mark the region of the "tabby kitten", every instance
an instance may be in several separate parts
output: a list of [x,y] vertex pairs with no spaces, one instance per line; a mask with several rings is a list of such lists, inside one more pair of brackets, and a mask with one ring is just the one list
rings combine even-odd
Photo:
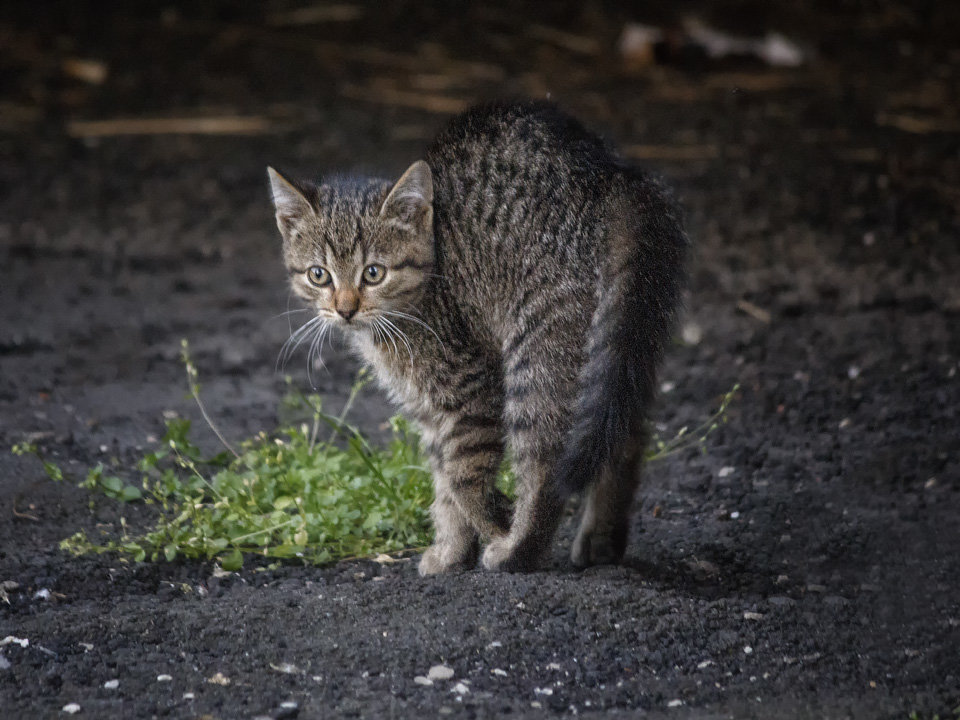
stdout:
[[[645,443],[645,415],[653,395],[656,364],[666,344],[681,291],[687,242],[677,211],[657,184],[620,158],[577,122],[546,102],[479,106],[453,119],[427,152],[397,180],[332,178],[318,184],[299,183],[268,169],[285,258],[293,289],[317,312],[312,327],[319,334],[331,326],[342,330],[394,400],[419,423],[435,479],[435,540],[418,565],[423,575],[473,567],[484,540],[483,565],[489,569],[517,571],[534,569],[554,535],[567,495],[586,490],[582,521],[571,552],[576,566],[619,561],[626,547],[629,511]],[[516,507],[494,485],[494,479],[507,449],[518,479]]]

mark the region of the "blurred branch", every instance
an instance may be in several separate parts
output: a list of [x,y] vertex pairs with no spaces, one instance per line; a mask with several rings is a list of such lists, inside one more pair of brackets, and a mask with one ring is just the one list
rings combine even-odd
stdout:
[[128,135],[197,134],[243,135],[268,133],[273,125],[267,118],[260,116],[211,116],[209,117],[177,118],[122,118],[88,121],[73,121],[67,124],[67,133],[73,137],[96,137]]

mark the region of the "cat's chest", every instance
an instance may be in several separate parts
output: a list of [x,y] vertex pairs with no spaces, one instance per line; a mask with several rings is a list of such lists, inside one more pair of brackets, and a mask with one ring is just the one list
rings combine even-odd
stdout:
[[421,357],[405,352],[406,348],[393,346],[389,343],[378,343],[364,334],[353,337],[353,346],[366,365],[373,370],[379,383],[388,393],[393,402],[415,417],[427,416],[431,414],[437,399],[437,389],[428,368],[421,367]]

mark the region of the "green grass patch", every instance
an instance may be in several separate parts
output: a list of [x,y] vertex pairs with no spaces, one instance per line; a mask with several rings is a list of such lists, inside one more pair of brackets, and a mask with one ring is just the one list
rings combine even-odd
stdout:
[[[191,422],[184,419],[167,420],[164,438],[136,464],[141,477],[140,485],[129,483],[100,464],[89,470],[79,485],[118,502],[142,502],[156,512],[151,530],[132,534],[122,517],[119,535],[92,538],[82,531],[64,540],[60,547],[75,554],[113,552],[137,561],[216,558],[225,570],[239,570],[246,554],[318,564],[428,546],[432,536],[428,509],[433,497],[431,477],[415,430],[400,416],[392,418],[390,439],[377,447],[346,419],[354,400],[368,379],[362,374],[342,411],[336,416],[325,412],[321,397],[293,392],[283,400],[283,415],[298,418],[273,433],[262,433],[234,448],[219,431],[201,401],[197,370],[184,340],[183,355],[189,386],[206,422],[223,443],[226,451],[206,458],[191,439]],[[722,420],[737,387],[724,396],[719,410],[703,424],[689,431],[685,427],[667,442],[655,437],[647,462],[701,445]],[[41,457],[46,474],[54,481],[64,480],[62,469]],[[506,463],[498,483],[510,493],[514,480]],[[40,455],[35,445],[17,444],[12,451]]]

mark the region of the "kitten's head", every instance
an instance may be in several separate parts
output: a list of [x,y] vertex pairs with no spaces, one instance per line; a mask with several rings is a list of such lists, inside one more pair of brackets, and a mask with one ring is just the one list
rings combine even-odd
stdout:
[[366,328],[375,325],[377,317],[390,318],[392,313],[414,313],[434,266],[432,174],[425,161],[416,161],[396,183],[375,179],[346,179],[312,185],[287,180],[272,168],[268,168],[278,227],[283,238],[283,253],[293,290],[310,304],[320,317],[346,328]]

